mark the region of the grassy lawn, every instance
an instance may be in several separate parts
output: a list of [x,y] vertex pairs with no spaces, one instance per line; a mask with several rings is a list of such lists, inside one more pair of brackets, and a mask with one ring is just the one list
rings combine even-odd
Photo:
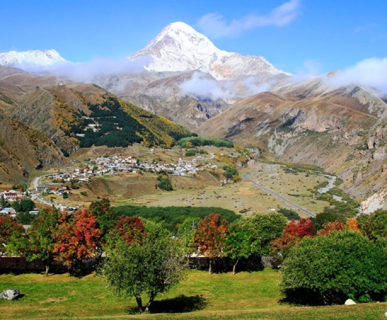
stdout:
[[165,319],[305,319],[383,319],[387,308],[385,303],[365,304],[353,306],[305,307],[293,306],[279,302],[283,297],[278,289],[280,274],[276,271],[266,269],[259,272],[242,272],[234,276],[230,273],[208,275],[205,271],[190,270],[187,279],[167,294],[158,296],[154,306],[154,313],[143,315],[134,314],[130,315],[129,311],[136,306],[133,298],[127,299],[115,297],[104,285],[101,278],[91,275],[81,278],[70,277],[68,274],[47,276],[35,274],[12,275],[8,274],[0,275],[0,290],[17,287],[25,297],[15,301],[0,300],[0,319],[60,319],[73,318],[96,319],[150,318]]

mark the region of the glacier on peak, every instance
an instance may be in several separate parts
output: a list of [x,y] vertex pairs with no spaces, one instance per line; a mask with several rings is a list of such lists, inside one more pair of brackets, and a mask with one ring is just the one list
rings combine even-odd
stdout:
[[17,51],[12,51],[0,53],[0,65],[16,65],[29,64],[45,66],[54,64],[67,62],[55,49],[43,50],[45,51],[37,50],[31,50],[19,52]]
[[208,73],[217,80],[228,79],[240,76],[252,76],[261,73],[268,73],[273,75],[282,74],[286,74],[268,62],[264,57],[258,56],[243,56],[237,53],[224,51],[219,49],[205,36],[201,34],[188,25],[182,22],[176,22],[168,25],[143,49],[128,57],[132,61],[147,56],[151,57],[151,62],[145,67],[148,71],[165,72],[176,72],[197,70]]

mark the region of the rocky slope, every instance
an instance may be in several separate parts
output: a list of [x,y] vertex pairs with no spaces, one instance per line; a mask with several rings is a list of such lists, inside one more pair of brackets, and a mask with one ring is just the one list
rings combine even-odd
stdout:
[[384,188],[387,171],[387,150],[386,146],[387,138],[387,105],[380,92],[378,97],[367,89],[357,86],[353,86],[336,89],[328,87],[321,79],[314,79],[302,85],[283,87],[273,92],[262,93],[243,100],[236,103],[227,110],[203,124],[199,129],[199,133],[210,136],[225,137],[244,145],[255,145],[269,152],[282,160],[296,162],[316,164],[342,177],[344,181],[343,187],[354,196],[359,199],[364,199]]

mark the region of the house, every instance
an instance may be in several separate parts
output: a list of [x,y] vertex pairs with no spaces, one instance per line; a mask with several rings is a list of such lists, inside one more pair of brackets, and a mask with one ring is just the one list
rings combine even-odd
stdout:
[[16,210],[11,207],[6,207],[8,208],[3,208],[0,212],[1,214],[10,215],[13,217],[16,217]]

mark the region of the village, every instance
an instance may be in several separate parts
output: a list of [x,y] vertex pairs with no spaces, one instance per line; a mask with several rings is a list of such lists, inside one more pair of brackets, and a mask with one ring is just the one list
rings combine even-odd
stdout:
[[[27,189],[7,190],[0,193],[0,198],[9,203],[26,199],[36,200],[46,205],[53,205],[51,199],[58,195],[65,199],[71,193],[65,185],[66,183],[79,184],[91,182],[94,176],[112,175],[120,173],[124,173],[141,174],[145,172],[175,175],[179,176],[192,177],[197,173],[199,162],[197,159],[187,160],[183,158],[179,158],[177,163],[164,163],[160,161],[153,160],[152,162],[142,161],[132,156],[116,156],[106,157],[91,158],[87,160],[83,168],[77,168],[71,171],[61,171],[56,173],[48,174],[35,178],[31,191]],[[0,214],[8,214],[15,217],[17,212],[11,207],[4,207],[0,206]],[[60,204],[54,205],[61,211],[66,210],[70,212],[77,209]],[[203,168],[217,169],[217,165],[206,163]],[[40,210],[33,210],[29,214],[37,214]],[[42,197],[48,195],[48,200]]]

